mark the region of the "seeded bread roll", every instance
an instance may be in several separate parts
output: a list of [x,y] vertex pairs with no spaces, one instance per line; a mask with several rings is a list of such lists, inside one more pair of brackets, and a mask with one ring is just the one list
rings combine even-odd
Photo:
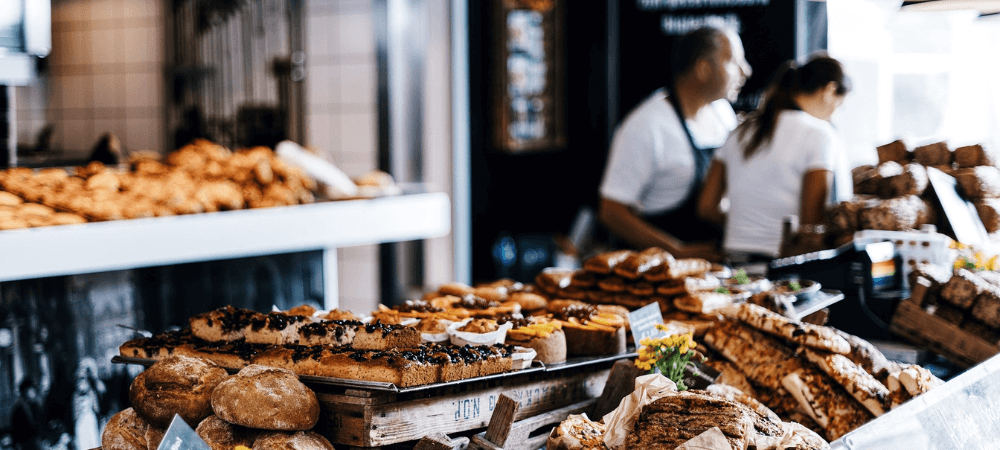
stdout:
[[952,163],[952,155],[945,141],[914,148],[914,160],[919,163],[926,166],[947,165]]
[[918,164],[906,164],[901,174],[889,177],[883,180],[883,197],[887,198],[891,198],[908,195],[922,195],[928,186],[929,181],[926,169],[922,166]]
[[978,215],[982,221],[988,233],[992,233],[1000,231],[1000,199],[992,199],[984,198],[974,202]]
[[997,166],[997,153],[989,148],[976,144],[978,145],[965,146],[956,148],[954,152],[954,160],[960,168],[988,165]]
[[235,425],[234,425],[220,418],[216,415],[212,415],[201,422],[195,430],[198,435],[209,444],[212,450],[232,450],[237,446],[252,447],[260,431]]
[[145,437],[147,444],[147,450],[157,450],[166,432],[166,429],[150,426],[146,429]]
[[252,450],[334,450],[334,448],[327,439],[314,432],[308,431],[294,432],[296,433],[274,432],[264,432],[255,440]]
[[137,376],[130,387],[129,398],[134,409],[148,424],[160,428],[167,428],[175,414],[179,414],[187,423],[193,427],[206,417],[212,414],[211,399],[212,393],[219,384],[228,377],[226,370],[209,360],[173,355],[159,361]]
[[319,419],[319,404],[315,393],[299,381],[297,376],[290,370],[253,364],[244,368],[234,376],[219,384],[212,396],[211,403],[212,408],[219,417],[231,423],[252,428],[290,431],[311,429]]
[[910,159],[911,155],[908,150],[905,144],[902,140],[898,140],[876,147],[879,160],[879,163],[890,161],[902,163]]
[[148,426],[148,424],[137,415],[133,408],[128,408],[114,415],[107,424],[102,434],[101,443],[102,449],[107,450],[147,450],[147,442],[145,436]]
[[996,198],[1000,197],[1000,169],[992,166],[980,166],[972,168],[960,169],[953,173],[965,197],[970,199],[991,198]]

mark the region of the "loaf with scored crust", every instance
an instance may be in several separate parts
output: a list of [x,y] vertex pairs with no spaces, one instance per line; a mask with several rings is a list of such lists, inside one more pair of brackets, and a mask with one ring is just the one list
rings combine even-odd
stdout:
[[299,381],[298,376],[289,370],[255,364],[246,367],[219,385],[212,394],[211,405],[216,415],[227,422],[246,427],[269,430],[279,430],[290,431],[311,429],[319,419],[319,402],[314,392]]
[[179,415],[193,428],[202,420],[212,414],[210,401],[215,388],[229,376],[225,369],[210,361],[202,359],[176,355],[172,355],[155,363],[136,377],[129,390],[129,401],[139,416],[152,426],[167,429],[175,414]]

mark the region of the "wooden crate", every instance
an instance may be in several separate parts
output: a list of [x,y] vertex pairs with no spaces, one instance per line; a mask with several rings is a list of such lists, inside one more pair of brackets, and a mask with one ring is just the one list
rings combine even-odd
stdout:
[[964,367],[971,367],[991,357],[1000,352],[1000,347],[949,322],[929,314],[920,305],[928,287],[919,283],[913,287],[911,297],[900,303],[890,322],[890,331],[899,335],[916,344],[923,345],[953,362]]
[[488,425],[501,394],[506,394],[519,403],[517,419],[530,417],[600,396],[607,381],[613,361],[550,372],[540,371],[483,381],[399,394],[355,389],[325,392],[317,389],[317,395],[321,404],[321,417],[315,429],[334,444],[356,447],[376,447],[402,442],[418,440],[432,433],[454,433],[484,428]]

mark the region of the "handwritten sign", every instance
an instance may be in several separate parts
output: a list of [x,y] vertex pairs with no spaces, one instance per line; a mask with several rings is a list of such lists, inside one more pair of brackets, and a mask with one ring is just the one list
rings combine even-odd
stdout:
[[156,450],[212,450],[210,446],[200,437],[194,431],[179,415],[175,415],[160,444]]
[[656,329],[656,325],[663,323],[662,315],[658,303],[651,303],[651,304],[631,312],[628,315],[629,322],[634,341],[637,347],[642,339],[648,337],[655,337],[665,333]]

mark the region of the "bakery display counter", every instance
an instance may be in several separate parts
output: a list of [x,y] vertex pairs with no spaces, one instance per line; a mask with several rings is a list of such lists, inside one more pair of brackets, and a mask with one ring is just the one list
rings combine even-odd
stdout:
[[66,275],[314,250],[324,250],[324,283],[326,306],[331,309],[337,306],[337,268],[336,249],[342,247],[422,239],[444,236],[450,231],[450,204],[448,196],[442,193],[417,193],[376,199],[322,202],[292,206],[115,221],[0,231],[0,250],[8,257],[0,258],[0,282],[23,279]]

